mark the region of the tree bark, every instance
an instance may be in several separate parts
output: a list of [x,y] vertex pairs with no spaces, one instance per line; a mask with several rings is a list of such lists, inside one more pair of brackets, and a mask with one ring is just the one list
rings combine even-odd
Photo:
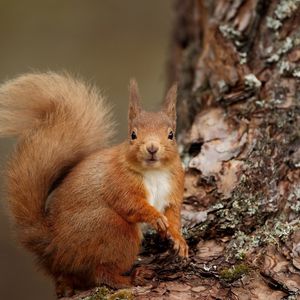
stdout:
[[185,201],[182,212],[183,232],[190,245],[190,260],[183,261],[167,253],[168,245],[158,240],[157,236],[151,232],[146,235],[143,251],[137,267],[143,281],[143,286],[133,288],[127,296],[142,299],[298,299],[300,292],[300,119],[300,0],[294,0],[217,0],[176,0],[174,7],[175,16],[168,70],[168,80],[170,84],[176,80],[179,85],[178,116],[179,122],[178,138],[186,171]]
[[300,290],[300,233],[299,229],[300,195],[299,169],[300,165],[300,117],[299,113],[300,91],[300,1],[261,1],[257,0],[209,1],[177,1],[177,19],[174,30],[172,52],[169,70],[170,81],[177,80],[180,86],[178,113],[180,120],[180,141],[183,146],[183,157],[187,168],[185,208],[183,214],[190,241],[198,245],[196,257],[216,280],[214,286],[221,284],[221,289],[213,295],[209,292],[202,293],[201,299],[222,294],[222,299],[276,299],[299,294]]

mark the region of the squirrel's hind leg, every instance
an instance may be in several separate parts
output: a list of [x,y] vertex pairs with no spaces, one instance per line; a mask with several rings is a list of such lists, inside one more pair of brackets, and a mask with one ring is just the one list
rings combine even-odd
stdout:
[[94,277],[95,284],[99,286],[100,285],[104,284],[116,289],[125,288],[132,286],[132,281],[130,276],[125,276],[120,274],[124,273],[118,267],[106,265],[107,264],[100,264],[96,269]]

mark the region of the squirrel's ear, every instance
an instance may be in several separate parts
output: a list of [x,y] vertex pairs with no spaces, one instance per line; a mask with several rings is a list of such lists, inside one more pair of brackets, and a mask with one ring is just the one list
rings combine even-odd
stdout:
[[129,88],[129,120],[131,120],[135,118],[141,111],[140,101],[140,97],[138,87],[138,85],[135,79],[131,79],[130,81]]
[[174,83],[168,91],[163,105],[163,111],[171,118],[175,125],[176,121],[176,109],[177,91],[177,83]]

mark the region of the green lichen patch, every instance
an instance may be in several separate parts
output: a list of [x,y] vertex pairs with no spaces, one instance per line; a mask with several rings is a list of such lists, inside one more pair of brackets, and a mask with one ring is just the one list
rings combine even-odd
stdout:
[[257,89],[261,87],[262,83],[257,78],[254,74],[248,74],[244,76],[246,77],[244,79],[245,85],[245,87],[249,89]]
[[300,78],[300,68],[296,68],[298,69],[293,70],[292,75],[293,76],[297,78]]
[[287,18],[292,16],[293,14],[298,8],[300,4],[300,0],[281,0],[279,4],[277,6],[275,10],[275,14],[276,16],[279,20],[283,20]]
[[[220,25],[219,28],[224,37],[234,41],[236,41],[237,44],[239,40],[240,39],[242,38],[242,33],[231,26],[227,24],[222,24],[224,25]],[[236,45],[241,45],[239,44],[238,44]]]
[[109,296],[108,300],[132,300],[134,299],[133,294],[130,290],[126,289],[122,289],[124,290],[120,290]]
[[299,184],[293,189],[288,197],[288,202],[290,205],[291,210],[298,214],[300,213],[300,184]]
[[237,231],[234,235],[230,242],[227,246],[226,250],[228,258],[232,258],[242,260],[246,258],[248,253],[252,252],[259,248],[269,245],[275,245],[279,246],[281,243],[285,243],[294,232],[300,229],[300,221],[294,221],[290,223],[284,222],[276,219],[272,222],[270,222],[259,228],[250,234],[246,234],[245,232],[241,231]]
[[228,283],[231,283],[241,278],[245,275],[247,275],[250,271],[250,267],[245,264],[238,264],[229,268],[225,268],[219,273],[220,279]]
[[97,289],[93,295],[87,297],[82,299],[83,300],[133,300],[134,298],[132,291],[128,289],[123,289],[116,291],[111,290],[105,287],[99,287],[101,288],[97,288]]
[[108,288],[104,287],[99,287],[101,288],[97,288],[95,292],[90,296],[83,298],[81,299],[84,300],[106,300],[109,294],[110,294],[110,290]]
[[267,60],[268,63],[274,63],[279,61],[283,54],[288,53],[293,47],[298,45],[298,39],[295,39],[291,37],[287,37],[282,43],[276,52],[271,55]]
[[[230,199],[225,201],[221,200],[217,203],[220,205],[219,209],[209,211],[207,220],[191,229],[188,236],[189,240],[196,239],[207,234],[211,236],[229,235],[233,235],[232,242],[230,242],[227,251],[228,255],[232,258],[237,259],[244,259],[248,252],[253,250],[258,247],[270,244],[278,245],[285,242],[296,229],[299,225],[295,220],[300,207],[296,195],[287,199],[288,195],[283,196],[278,193],[279,185],[282,179],[282,171],[285,166],[284,161],[293,141],[297,139],[297,109],[292,106],[289,110],[279,111],[272,107],[269,100],[265,102],[269,104],[268,110],[261,121],[260,138],[255,140],[250,151],[248,156],[244,159],[245,167],[239,183],[235,188]],[[279,206],[286,201],[288,202],[288,207],[294,211],[293,219],[287,219],[285,211]],[[212,195],[217,199],[218,195],[216,191],[212,191]],[[277,136],[272,135],[275,131]],[[268,220],[270,215],[274,216]],[[276,139],[280,136],[280,141]],[[274,108],[278,104],[274,104]],[[275,94],[276,97],[280,95]]]
[[288,60],[280,60],[277,66],[280,74],[284,76],[292,76],[298,78],[300,77],[300,66],[296,63],[289,62]]
[[243,51],[242,49],[245,44],[247,39],[246,38],[239,30],[237,30],[232,26],[228,24],[223,24],[219,26],[220,33],[221,32],[223,36],[223,37],[231,41],[235,46],[236,47],[239,58],[241,64],[246,64],[247,62],[247,52]]
[[274,30],[278,30],[282,25],[281,21],[280,21],[276,19],[271,17],[267,17],[267,27]]
[[267,17],[267,27],[275,31],[276,31],[282,27],[283,23],[284,20],[292,16],[296,11],[300,5],[300,1],[298,0],[281,0],[280,2],[275,9],[274,13],[274,17]]

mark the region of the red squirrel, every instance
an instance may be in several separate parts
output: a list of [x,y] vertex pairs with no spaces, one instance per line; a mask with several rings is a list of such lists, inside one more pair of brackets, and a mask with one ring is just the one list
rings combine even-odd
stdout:
[[104,284],[114,288],[129,287],[132,283],[132,277],[124,275],[132,266],[137,257],[142,237],[139,223],[148,223],[163,235],[169,236],[172,240],[175,249],[181,257],[188,257],[188,247],[181,233],[180,212],[183,195],[184,173],[178,152],[175,138],[176,122],[176,85],[170,87],[160,112],[146,112],[141,108],[138,87],[135,80],[130,80],[130,87],[128,139],[116,146],[108,146],[114,132],[110,108],[101,95],[96,89],[68,75],[49,72],[26,74],[5,83],[0,88],[0,136],[18,136],[18,142],[7,168],[7,190],[9,204],[18,237],[25,248],[34,253],[40,266],[55,282],[58,296],[72,294],[74,290]]

